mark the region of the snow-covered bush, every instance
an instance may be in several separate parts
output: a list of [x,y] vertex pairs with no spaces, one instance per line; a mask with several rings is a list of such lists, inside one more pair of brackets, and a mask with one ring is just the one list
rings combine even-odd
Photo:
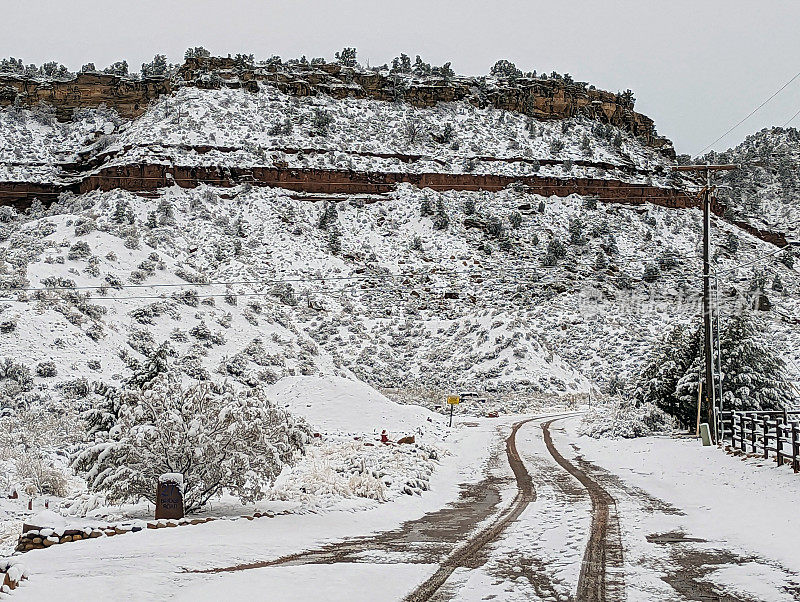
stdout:
[[591,407],[584,416],[580,428],[580,434],[590,436],[594,438],[606,437],[611,438],[631,438],[670,433],[676,427],[673,419],[664,412],[651,403],[638,403],[632,399],[615,398],[608,403]]
[[37,376],[42,377],[55,377],[57,374],[57,370],[55,362],[51,361],[47,361],[45,362],[40,362],[36,367],[36,372]]
[[212,497],[226,490],[236,495],[245,503],[263,498],[267,488],[285,465],[292,464],[305,447],[310,433],[309,426],[276,407],[259,387],[238,393],[229,383],[198,382],[186,388],[177,374],[168,372],[158,375],[145,390],[131,391],[122,401],[117,422],[108,433],[99,433],[95,441],[74,458],[73,466],[86,476],[90,491],[104,493],[111,503],[146,499],[155,502],[157,478],[163,473],[174,472],[183,474],[185,487],[185,505],[188,512],[197,511]]

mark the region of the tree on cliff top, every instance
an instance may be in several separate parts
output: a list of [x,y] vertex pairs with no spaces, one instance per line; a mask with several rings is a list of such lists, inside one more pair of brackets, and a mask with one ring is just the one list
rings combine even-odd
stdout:
[[150,63],[143,63],[141,67],[141,73],[142,77],[162,77],[166,75],[168,70],[168,66],[165,55],[158,53]]
[[357,52],[356,48],[352,47],[344,47],[342,51],[335,53],[335,58],[341,65],[349,67],[357,67],[357,62],[356,58]]
[[127,77],[129,74],[129,69],[128,64],[126,60],[121,60],[123,61],[116,62],[111,65],[102,71],[107,74],[116,75],[122,77]]
[[518,69],[514,63],[505,59],[501,59],[496,62],[490,71],[490,75],[497,77],[504,77],[513,80],[523,76],[522,71]]
[[211,56],[211,52],[201,46],[196,47],[192,48],[191,47],[186,50],[184,56],[185,59],[196,58],[206,58]]

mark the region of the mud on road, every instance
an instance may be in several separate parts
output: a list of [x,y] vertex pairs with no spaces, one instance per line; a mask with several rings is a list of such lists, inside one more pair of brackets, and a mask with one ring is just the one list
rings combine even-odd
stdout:
[[609,600],[625,600],[623,549],[615,500],[605,489],[581,470],[563,457],[554,446],[550,432],[550,426],[556,420],[551,420],[542,424],[543,438],[549,453],[560,466],[579,481],[587,490],[591,499],[592,511],[590,534],[581,567],[577,589],[577,600],[588,602],[597,602]]

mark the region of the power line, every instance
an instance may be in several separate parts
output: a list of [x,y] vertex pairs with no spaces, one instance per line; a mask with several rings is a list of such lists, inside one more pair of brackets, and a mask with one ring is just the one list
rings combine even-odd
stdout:
[[695,156],[699,156],[718,142],[742,124],[770,101],[800,76],[800,72],[798,72],[786,83],[768,98],[755,108],[746,116],[729,129],[718,138],[702,149]]
[[800,116],[800,108],[787,122],[783,124],[782,129],[786,128],[799,114]]
[[766,254],[765,254],[751,261],[745,263],[739,264],[725,270],[720,271],[716,272],[717,276],[724,274],[732,272],[742,268],[757,264],[766,259],[768,259],[786,250],[787,247],[781,247],[771,252]]

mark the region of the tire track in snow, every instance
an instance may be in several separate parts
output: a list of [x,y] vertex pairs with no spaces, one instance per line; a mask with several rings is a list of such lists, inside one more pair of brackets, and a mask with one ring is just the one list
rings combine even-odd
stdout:
[[589,493],[592,504],[592,518],[589,538],[582,563],[578,582],[576,599],[582,602],[599,602],[625,600],[625,591],[623,561],[623,550],[615,500],[606,490],[584,472],[563,457],[554,446],[550,432],[550,425],[560,418],[542,424],[543,436],[547,449],[556,462],[583,485]]
[[529,504],[537,499],[532,480],[516,448],[516,434],[523,425],[533,421],[549,418],[545,416],[523,420],[515,424],[506,442],[506,451],[508,460],[517,482],[518,492],[510,507],[500,514],[494,522],[469,539],[464,545],[457,549],[441,563],[439,569],[405,598],[405,602],[424,602],[432,599],[456,569],[469,564],[470,559],[476,556],[482,548],[496,539],[510,523],[516,521]]

